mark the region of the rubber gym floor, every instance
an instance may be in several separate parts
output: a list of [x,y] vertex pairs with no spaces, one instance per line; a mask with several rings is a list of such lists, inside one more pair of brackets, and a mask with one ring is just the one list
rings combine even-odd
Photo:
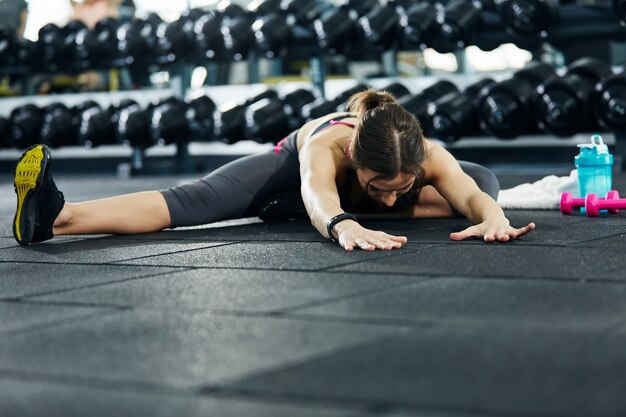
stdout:
[[[487,244],[479,240],[452,242],[447,235],[468,225],[464,219],[365,222],[371,227],[409,236],[409,243],[400,250],[346,253],[337,245],[324,240],[308,223],[265,224],[254,218],[146,235],[63,237],[36,246],[18,247],[10,234],[15,202],[11,176],[2,174],[0,200],[0,416],[238,416],[347,416],[626,416],[626,212],[591,219],[579,214],[564,216],[557,211],[508,210],[507,214],[515,226],[536,221],[536,231],[514,242]],[[170,186],[188,177],[137,177],[124,182],[114,176],[59,175],[55,177],[68,202]],[[537,179],[543,175],[498,172],[503,189]],[[615,188],[626,194],[626,173],[615,175]]]

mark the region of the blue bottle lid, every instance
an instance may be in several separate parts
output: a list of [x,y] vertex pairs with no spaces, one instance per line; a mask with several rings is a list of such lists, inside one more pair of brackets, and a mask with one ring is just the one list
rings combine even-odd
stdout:
[[603,141],[601,135],[595,134],[591,136],[591,143],[580,144],[576,145],[581,149],[579,153],[575,158],[575,162],[576,166],[613,165],[613,156],[609,152],[608,146]]

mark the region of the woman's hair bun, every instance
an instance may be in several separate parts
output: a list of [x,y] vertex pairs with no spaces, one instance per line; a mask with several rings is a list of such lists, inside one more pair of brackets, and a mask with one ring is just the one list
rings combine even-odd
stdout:
[[384,106],[384,105],[392,103],[398,103],[398,100],[390,93],[383,91],[378,91],[371,89],[354,94],[350,97],[347,104],[347,108],[348,112],[362,114],[369,110]]

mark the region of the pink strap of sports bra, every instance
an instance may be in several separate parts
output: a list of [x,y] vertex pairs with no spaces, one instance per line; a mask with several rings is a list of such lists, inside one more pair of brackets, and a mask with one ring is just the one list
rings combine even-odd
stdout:
[[329,123],[329,125],[343,125],[353,128],[356,126],[352,123],[346,122],[344,122],[340,120],[330,120]]

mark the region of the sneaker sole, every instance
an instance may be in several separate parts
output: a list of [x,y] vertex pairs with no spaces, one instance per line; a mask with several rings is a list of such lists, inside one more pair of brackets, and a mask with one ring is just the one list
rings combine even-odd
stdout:
[[35,219],[36,213],[35,206],[32,202],[43,181],[48,158],[48,150],[42,145],[35,145],[24,152],[18,162],[15,173],[14,185],[17,196],[17,207],[13,225],[13,231],[16,241],[21,245],[28,245],[32,240],[35,228]]

